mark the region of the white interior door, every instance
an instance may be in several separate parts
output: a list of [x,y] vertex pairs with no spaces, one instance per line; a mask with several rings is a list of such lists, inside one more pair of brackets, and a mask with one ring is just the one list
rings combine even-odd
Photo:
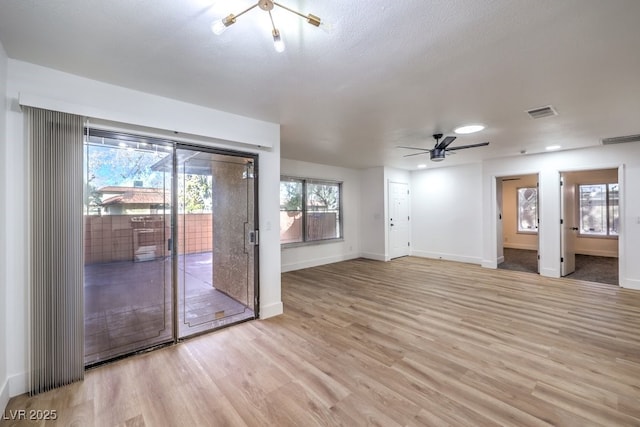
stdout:
[[576,201],[575,200],[575,185],[567,181],[564,176],[561,176],[561,216],[562,220],[561,229],[561,275],[565,276],[575,271],[575,244],[576,232],[578,228],[575,223],[576,219],[575,210]]
[[410,240],[409,235],[409,188],[408,184],[404,183],[389,182],[388,195],[389,193],[389,250],[390,258],[395,258],[409,255],[409,244]]

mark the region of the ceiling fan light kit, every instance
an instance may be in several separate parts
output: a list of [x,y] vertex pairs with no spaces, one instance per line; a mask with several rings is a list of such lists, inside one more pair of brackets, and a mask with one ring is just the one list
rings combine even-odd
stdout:
[[398,148],[408,149],[421,151],[422,152],[406,155],[403,157],[408,157],[426,154],[429,153],[431,161],[439,162],[445,159],[445,156],[451,151],[485,146],[489,145],[489,142],[453,147],[448,146],[457,138],[454,136],[448,136],[443,139],[442,140],[443,134],[434,134],[433,137],[436,141],[436,143],[432,149],[404,146],[398,146]]
[[469,134],[481,131],[485,128],[485,126],[480,124],[474,124],[470,125],[467,125],[461,126],[455,129],[454,128],[454,133],[459,134]]
[[306,19],[308,23],[316,27],[321,25],[321,18],[312,14],[305,15],[297,11],[272,0],[259,0],[259,1],[236,15],[231,14],[221,19],[216,21],[211,25],[211,29],[214,34],[219,35],[223,33],[228,27],[236,23],[237,18],[248,12],[256,7],[258,7],[264,11],[268,12],[272,27],[272,34],[274,42],[274,47],[277,52],[283,52],[285,49],[285,44],[279,31],[276,27],[271,12],[275,6]]

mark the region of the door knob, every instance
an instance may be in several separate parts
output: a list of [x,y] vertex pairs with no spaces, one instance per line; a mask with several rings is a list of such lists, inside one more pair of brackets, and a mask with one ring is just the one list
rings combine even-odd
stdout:
[[571,230],[576,231],[580,230],[579,229],[578,227],[571,227]]

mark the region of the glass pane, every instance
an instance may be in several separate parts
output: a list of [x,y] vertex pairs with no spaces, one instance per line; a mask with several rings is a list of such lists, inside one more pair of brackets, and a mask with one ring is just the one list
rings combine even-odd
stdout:
[[303,242],[303,237],[302,233],[303,221],[302,217],[303,183],[299,180],[284,180],[280,182],[280,238],[281,244],[288,243]]
[[85,143],[85,267],[84,272],[85,312],[85,364],[92,364],[172,340],[171,313],[171,260],[168,244],[171,233],[171,170],[157,166],[171,159],[173,148],[168,145],[148,143],[134,138],[119,139],[114,137],[88,136]]
[[537,232],[538,226],[537,215],[537,188],[532,187],[530,188],[521,188],[517,189],[518,199],[518,232]]
[[609,195],[608,193],[609,213],[609,228],[608,230],[610,235],[618,235],[619,219],[619,185],[616,183],[610,184],[608,186]]
[[340,184],[334,183],[322,183],[308,182],[306,186],[306,240],[309,241],[340,238]]
[[243,320],[254,318],[254,273],[255,247],[250,234],[255,228],[253,159],[231,156],[180,148],[176,150],[178,161],[178,216],[177,221],[178,249],[178,324],[179,338],[203,332]]
[[603,184],[595,184],[591,185],[579,185],[580,209],[580,233],[590,235],[606,235],[608,230],[607,221],[607,185]]

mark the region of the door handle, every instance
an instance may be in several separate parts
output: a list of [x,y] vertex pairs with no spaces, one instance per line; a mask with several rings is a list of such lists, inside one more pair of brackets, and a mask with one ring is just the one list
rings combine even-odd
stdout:
[[571,227],[570,229],[574,231],[578,231],[580,229],[577,227]]

